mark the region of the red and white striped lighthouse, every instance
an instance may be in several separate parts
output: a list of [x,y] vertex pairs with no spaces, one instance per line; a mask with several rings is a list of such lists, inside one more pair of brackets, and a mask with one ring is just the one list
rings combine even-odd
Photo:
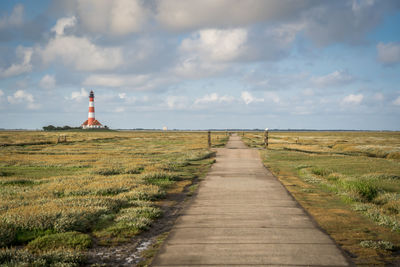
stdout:
[[88,120],[87,120],[80,126],[84,129],[91,128],[103,128],[103,126],[100,122],[95,119],[94,102],[94,95],[93,91],[91,91],[89,97],[89,107]]

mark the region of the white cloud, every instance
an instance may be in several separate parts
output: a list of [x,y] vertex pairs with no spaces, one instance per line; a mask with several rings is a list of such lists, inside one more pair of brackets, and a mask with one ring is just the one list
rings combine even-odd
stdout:
[[236,59],[245,54],[246,49],[247,33],[246,29],[231,29],[227,30],[211,29],[205,29],[197,32],[182,41],[179,47],[180,57],[179,61],[174,70],[177,75],[189,78],[197,78],[215,75],[223,71],[229,66],[227,63]]
[[400,62],[400,43],[395,43],[391,42],[386,44],[381,42],[377,44],[378,58],[378,59],[381,63],[389,65],[395,64]]
[[217,75],[224,71],[228,66],[228,64],[222,63],[217,63],[206,61],[197,56],[192,57],[184,58],[177,64],[173,70],[176,75],[186,78],[199,78]]
[[6,15],[0,18],[0,29],[18,26],[20,26],[23,24],[24,6],[21,4],[19,4],[15,6],[12,12],[9,16]]
[[23,73],[31,71],[32,67],[31,62],[33,51],[31,48],[21,47],[23,46],[18,46],[16,50],[16,55],[20,62],[21,63],[14,63],[9,67],[5,69],[0,69],[0,78],[5,78],[14,76],[19,75]]
[[143,1],[137,0],[115,0],[111,1],[107,0],[75,0],[75,4],[73,6],[80,22],[85,29],[93,33],[109,34],[114,35],[124,35],[141,31],[146,24],[146,22],[150,14],[148,10],[143,5]]
[[136,103],[138,99],[134,96],[129,96],[125,93],[119,93],[118,96],[120,99],[127,103]]
[[183,109],[187,107],[187,97],[183,96],[168,96],[165,101],[165,102],[169,109]]
[[183,30],[196,29],[210,27],[235,27],[265,20],[277,20],[294,16],[298,13],[299,9],[307,7],[308,1],[301,0],[288,2],[279,0],[252,0],[248,1],[234,0],[193,0],[189,1],[183,0],[171,0],[167,1],[157,1],[157,13],[156,18],[164,27],[174,30]]
[[71,35],[65,35],[64,28],[76,26],[77,20],[75,17],[66,17],[58,20],[56,24],[52,29],[56,34],[47,44],[44,48],[38,49],[43,62],[46,64],[53,62],[59,59],[65,64],[74,68],[77,70],[89,71],[114,69],[123,64],[122,50],[118,47],[101,47],[94,44],[87,37],[78,37]]
[[191,56],[195,55],[213,61],[230,61],[240,56],[245,50],[245,45],[247,38],[247,29],[239,28],[237,29],[222,30],[216,29],[207,29],[198,31],[189,38],[183,40],[179,48],[182,52],[190,54]]
[[91,75],[84,80],[83,85],[92,86],[117,87],[128,86],[138,86],[142,85],[148,81],[149,77],[148,75],[120,75],[110,74],[98,75],[94,74],[96,75]]
[[124,0],[120,0],[116,1],[113,1],[113,6],[111,10],[111,23],[110,28],[112,33],[119,35],[125,35],[134,32],[140,31],[147,18],[147,11],[142,6],[140,1]]
[[361,103],[363,100],[364,96],[361,94],[356,94],[358,95],[352,94],[345,96],[342,101],[343,104],[353,104],[357,105]]
[[196,99],[194,102],[195,105],[201,104],[216,103],[221,103],[225,102],[228,103],[234,101],[234,97],[226,95],[222,96],[220,96],[216,93],[210,93],[212,94],[207,94],[201,98]]
[[86,38],[73,36],[57,35],[55,38],[51,39],[44,49],[43,48],[40,52],[43,62],[47,64],[61,58],[64,64],[74,67],[77,70],[89,71],[100,70],[107,70],[114,69],[122,64],[123,62],[122,52],[120,48],[111,47],[111,48],[97,46],[91,42]]
[[43,88],[47,89],[51,89],[55,87],[56,83],[56,79],[55,79],[54,75],[45,74],[39,83],[39,85]]
[[334,71],[334,72],[324,76],[314,77],[311,78],[311,82],[315,85],[319,87],[325,87],[338,86],[347,84],[351,83],[354,79],[354,77],[349,74],[345,71]]
[[400,96],[398,96],[393,102],[394,105],[400,106]]
[[289,23],[295,25],[305,25],[302,29],[317,45],[328,45],[335,42],[358,43],[364,40],[365,34],[380,23],[387,12],[398,8],[398,1],[322,1],[299,0],[295,1],[269,0],[190,0],[170,0],[166,1],[158,0],[156,4],[157,10],[155,18],[161,26],[174,31],[187,31],[213,27],[221,28],[244,27],[262,22],[266,24],[275,25],[282,23]]
[[89,94],[84,88],[81,88],[81,91],[74,91],[71,93],[71,97],[66,99],[73,100],[80,102],[86,98],[88,98]]
[[264,102],[264,99],[262,98],[257,98],[251,95],[251,93],[247,91],[243,91],[241,94],[241,98],[246,104],[247,105],[254,102]]
[[17,90],[12,96],[8,96],[7,99],[10,104],[24,104],[29,109],[36,109],[40,107],[35,101],[33,95],[23,90]]
[[64,31],[66,27],[67,28],[75,26],[77,21],[75,16],[71,16],[73,17],[67,17],[58,19],[55,26],[51,29],[51,31],[56,33],[56,35],[64,35]]

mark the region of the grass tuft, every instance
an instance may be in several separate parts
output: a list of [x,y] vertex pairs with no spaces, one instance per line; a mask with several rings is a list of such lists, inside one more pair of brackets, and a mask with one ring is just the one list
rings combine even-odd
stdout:
[[42,254],[34,254],[26,250],[18,249],[0,249],[0,265],[3,266],[46,266],[44,267],[57,266],[74,267],[83,265],[86,261],[86,257],[81,253],[67,250],[59,251],[52,251],[46,252]]
[[387,250],[391,251],[396,249],[395,248],[394,244],[388,241],[377,241],[369,240],[365,240],[360,242],[360,245],[365,248],[371,248],[376,249]]
[[346,188],[351,192],[355,193],[361,200],[367,202],[371,202],[378,194],[378,189],[377,185],[372,182],[368,180],[356,180],[352,181],[347,181],[345,184]]
[[332,171],[321,167],[314,167],[310,169],[313,174],[325,177],[332,173]]
[[29,251],[35,252],[48,251],[62,249],[71,249],[82,250],[92,247],[92,241],[89,235],[77,232],[66,232],[64,233],[58,233],[39,237],[32,241],[26,246]]

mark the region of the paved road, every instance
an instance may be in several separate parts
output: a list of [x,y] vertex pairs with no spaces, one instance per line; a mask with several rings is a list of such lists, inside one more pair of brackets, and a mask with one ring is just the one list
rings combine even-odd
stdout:
[[224,149],[218,149],[216,162],[207,176],[201,183],[198,194],[190,205],[183,213],[177,221],[169,236],[153,262],[153,266],[200,266],[205,265],[214,266],[223,265],[227,266],[254,265],[289,265],[348,266],[348,262],[337,247],[327,235],[317,228],[308,215],[304,212],[276,178],[267,170],[263,166],[257,151],[246,147],[237,135],[233,135]]

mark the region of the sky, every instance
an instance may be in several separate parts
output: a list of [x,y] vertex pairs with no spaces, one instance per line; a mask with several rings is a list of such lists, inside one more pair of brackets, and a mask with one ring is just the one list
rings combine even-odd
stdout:
[[102,124],[114,129],[153,128],[159,129],[166,125],[169,129],[265,129],[291,129],[400,130],[400,0],[348,0],[326,1],[301,0],[90,0],[24,1],[0,0],[0,129],[40,129],[45,125],[65,126],[78,126],[87,120],[89,91],[94,90],[96,117]]

